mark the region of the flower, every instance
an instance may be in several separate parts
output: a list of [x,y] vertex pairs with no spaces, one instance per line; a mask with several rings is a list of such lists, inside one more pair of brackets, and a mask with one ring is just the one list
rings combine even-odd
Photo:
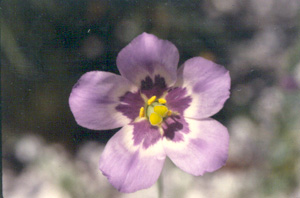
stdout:
[[149,187],[155,183],[161,172],[166,156],[170,157],[174,164],[186,172],[196,176],[217,170],[225,164],[228,154],[229,135],[226,127],[210,117],[219,111],[229,97],[230,81],[229,73],[224,67],[200,57],[190,58],[177,70],[179,55],[177,48],[169,41],[159,39],[154,35],[143,33],[137,37],[118,54],[117,63],[121,76],[112,73],[100,71],[94,71],[84,74],[74,86],[69,99],[70,108],[78,124],[84,127],[95,130],[102,130],[122,127],[108,142],[100,158],[99,168],[113,186],[122,192],[132,192]]

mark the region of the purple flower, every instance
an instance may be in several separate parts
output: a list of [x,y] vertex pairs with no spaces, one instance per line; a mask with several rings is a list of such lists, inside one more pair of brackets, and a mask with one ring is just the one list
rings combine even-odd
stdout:
[[196,176],[217,170],[225,164],[228,154],[229,135],[226,127],[210,117],[220,110],[229,96],[230,82],[229,72],[223,67],[200,57],[190,58],[177,70],[179,55],[177,48],[169,41],[159,39],[154,35],[143,33],[137,37],[118,54],[117,63],[121,76],[112,73],[100,71],[94,71],[84,74],[73,88],[69,100],[71,110],[78,124],[84,127],[95,130],[102,130],[122,127],[108,142],[101,156],[99,168],[113,186],[122,192],[132,192],[149,187],[155,183],[161,172],[166,156],[170,158],[174,164],[186,172]]

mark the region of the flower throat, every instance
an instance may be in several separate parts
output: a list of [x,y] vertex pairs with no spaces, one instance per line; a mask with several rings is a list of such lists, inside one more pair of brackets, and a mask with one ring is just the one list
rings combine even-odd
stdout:
[[166,105],[167,101],[163,98],[155,99],[157,98],[156,96],[152,96],[151,98],[147,100],[147,104],[143,107],[140,108],[140,112],[139,116],[140,118],[145,117],[149,120],[150,124],[154,126],[158,126],[162,123],[163,119],[167,117],[172,115],[171,109],[170,111]]

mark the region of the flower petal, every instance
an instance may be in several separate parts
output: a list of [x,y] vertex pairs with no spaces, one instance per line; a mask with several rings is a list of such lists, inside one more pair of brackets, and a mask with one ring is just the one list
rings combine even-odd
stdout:
[[146,79],[146,77],[150,77],[154,83],[154,78],[159,75],[165,78],[166,83],[169,85],[173,84],[176,80],[177,76],[177,66],[179,59],[179,54],[177,48],[170,42],[166,40],[162,40],[151,34],[143,33],[137,37],[128,45],[119,52],[117,59],[117,65],[121,75],[140,87],[142,81]]
[[178,141],[176,142],[166,139],[165,138],[163,142],[166,154],[177,166],[186,172],[192,174],[196,176],[201,175],[206,172],[212,172],[218,169],[224,165],[227,159],[228,155],[228,151],[229,137],[227,129],[223,125],[216,121],[212,119],[199,120],[189,119],[185,119],[189,126],[190,132],[185,134],[181,133],[184,135],[184,141]]
[[107,144],[104,150],[100,159],[99,167],[102,172],[108,179],[111,184],[121,192],[134,192],[141,189],[147,188],[151,186],[155,183],[159,176],[161,172],[164,162],[166,156],[163,150],[162,143],[161,139],[146,149],[143,146],[141,141],[138,145],[134,144],[133,125],[126,125],[111,138]]
[[128,80],[122,77],[108,72],[97,71],[93,71],[87,73],[82,76],[74,86],[70,95],[69,100],[69,104],[72,112],[78,124],[89,129],[100,130],[117,128],[128,124],[131,120],[120,112],[115,109],[120,103],[120,97],[129,91],[132,91],[137,88],[133,87]]
[[183,87],[187,89],[187,95],[191,96],[192,100],[188,108],[184,112],[184,117],[186,117],[198,119],[207,118],[213,115],[219,111],[223,106],[225,102],[229,97],[230,93],[229,91],[230,87],[230,79],[229,72],[222,66],[216,64],[210,61],[200,57],[196,57],[186,61],[183,65],[178,71],[178,80],[175,86]]
[[169,109],[180,114],[181,115],[183,115],[184,111],[189,107],[192,100],[192,99],[190,95],[189,96],[186,88],[179,87],[176,87],[169,89],[168,92],[165,97],[168,105]]

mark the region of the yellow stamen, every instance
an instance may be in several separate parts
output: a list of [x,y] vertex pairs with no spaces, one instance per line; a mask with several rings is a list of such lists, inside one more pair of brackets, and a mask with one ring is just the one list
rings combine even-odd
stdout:
[[149,120],[151,124],[151,125],[155,126],[161,123],[162,121],[162,117],[156,113],[152,113],[149,118]]
[[142,107],[140,108],[139,117],[141,118],[145,116],[145,111],[144,107]]
[[163,98],[159,98],[161,99],[158,99],[158,102],[161,104],[166,104],[167,101]]
[[156,100],[156,96],[152,96],[149,100],[148,98],[147,104],[150,105]]
[[171,116],[172,115],[172,111],[170,109],[167,113],[167,116]]
[[168,112],[168,108],[167,107],[162,105],[159,105],[154,107],[154,112],[158,114],[159,115],[164,118],[167,114]]

